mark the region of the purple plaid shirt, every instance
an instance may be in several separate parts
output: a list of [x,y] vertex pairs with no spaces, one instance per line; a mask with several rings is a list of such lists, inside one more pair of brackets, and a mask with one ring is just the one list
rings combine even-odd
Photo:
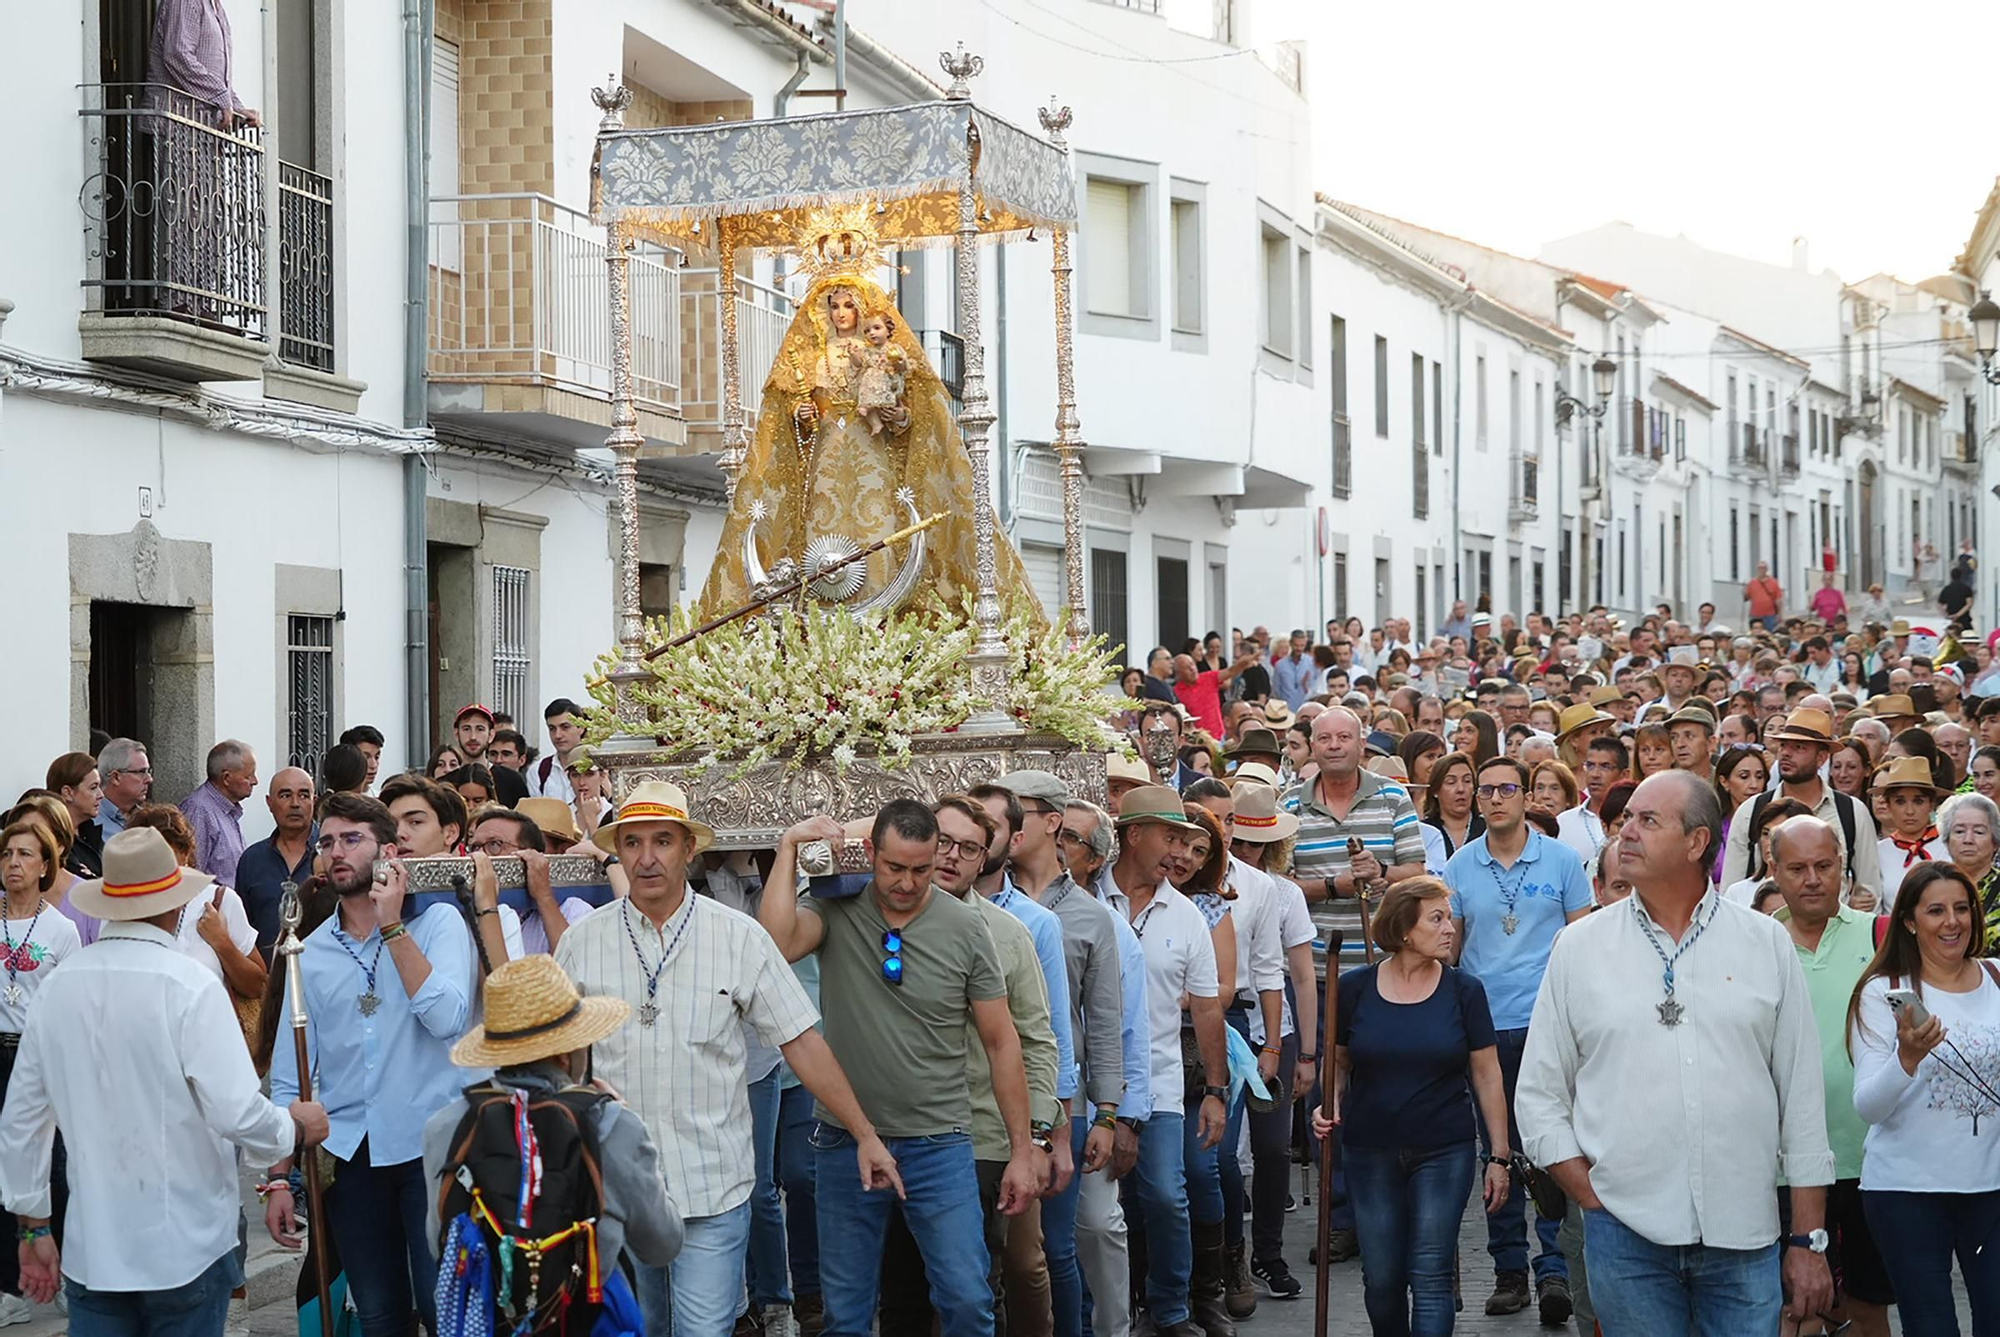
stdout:
[[229,21],[220,0],[158,0],[146,77],[149,83],[169,85],[217,107],[235,111],[244,108],[232,86],[233,56]]
[[211,781],[206,782],[181,802],[180,809],[193,827],[196,840],[195,867],[217,878],[222,885],[233,888],[236,884],[238,863],[246,847],[241,826],[242,806],[229,798]]

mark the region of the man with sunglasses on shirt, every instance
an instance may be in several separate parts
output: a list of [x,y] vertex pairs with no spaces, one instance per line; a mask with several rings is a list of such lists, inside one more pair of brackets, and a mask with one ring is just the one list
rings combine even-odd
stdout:
[[[1590,883],[1576,852],[1525,823],[1530,773],[1520,762],[1501,756],[1488,761],[1477,773],[1475,796],[1487,830],[1458,851],[1445,867],[1461,967],[1485,985],[1495,1030],[1510,1128],[1484,1130],[1487,1155],[1506,1156],[1521,1145],[1513,1126],[1515,1094],[1530,1018],[1555,938],[1564,925],[1585,915],[1593,904]],[[1516,1180],[1510,1186],[1508,1203],[1488,1218],[1489,1252],[1494,1258],[1496,1286],[1485,1307],[1488,1315],[1511,1315],[1529,1304],[1529,1259],[1522,1212],[1528,1209],[1524,1187]],[[1535,1298],[1542,1323],[1559,1325],[1569,1320],[1572,1304],[1566,1266],[1556,1240],[1560,1222],[1535,1219],[1540,1250],[1535,1261]]]
[[[887,1145],[900,1170],[901,1211],[922,1253],[942,1337],[992,1337],[994,1313],[984,1219],[978,1196],[965,1191],[977,1179],[967,1067],[981,1060],[967,1040],[976,1032],[1005,1132],[1008,1157],[994,1195],[999,1214],[1012,1218],[1038,1198],[1047,1182],[1048,1154],[1034,1143],[1029,1087],[1002,970],[980,910],[932,886],[939,859],[939,823],[926,804],[899,798],[879,810],[866,843],[873,876],[860,894],[840,899],[796,897],[799,847],[820,840],[836,847],[846,840],[841,825],[827,816],[814,817],[783,833],[757,916],[789,962],[818,954],[826,1041],[844,1069],[867,1120]],[[883,1247],[893,1200],[883,1185],[862,1188],[852,1134],[822,1106],[814,1139],[825,1337],[866,1337],[874,1328]]]

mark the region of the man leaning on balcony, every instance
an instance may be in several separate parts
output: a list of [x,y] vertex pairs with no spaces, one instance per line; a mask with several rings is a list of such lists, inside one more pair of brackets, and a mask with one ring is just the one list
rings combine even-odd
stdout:
[[218,128],[231,132],[239,123],[261,127],[259,112],[242,104],[232,85],[233,56],[230,26],[222,0],[158,0],[146,77],[149,83],[173,87],[219,109]]

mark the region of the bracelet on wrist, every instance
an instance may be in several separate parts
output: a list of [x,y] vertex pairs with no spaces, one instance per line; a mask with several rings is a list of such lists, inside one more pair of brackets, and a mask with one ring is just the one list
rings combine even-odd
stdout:
[[1316,1053],[1302,1053],[1298,1056],[1299,1062],[1317,1062],[1321,1056]]
[[483,917],[489,915],[498,915],[499,911],[497,906],[481,908],[476,911],[476,917]]
[[1108,1129],[1114,1129],[1118,1121],[1118,1117],[1115,1109],[1100,1109],[1093,1120],[1093,1126]]
[[1280,1046],[1265,1045],[1260,1050],[1261,1053],[1276,1056],[1281,1055],[1282,1051]]
[[289,1182],[284,1179],[275,1179],[255,1186],[255,1191],[260,1201],[266,1201],[272,1193],[283,1191],[289,1195],[293,1191]]
[[1487,1164],[1511,1171],[1511,1158],[1504,1156],[1487,1156],[1486,1160]]
[[31,1242],[52,1235],[52,1228],[49,1224],[39,1226],[21,1226],[18,1230],[18,1238],[22,1243]]
[[382,941],[386,943],[391,942],[405,935],[407,931],[404,925],[400,922],[397,922],[381,926],[379,931]]

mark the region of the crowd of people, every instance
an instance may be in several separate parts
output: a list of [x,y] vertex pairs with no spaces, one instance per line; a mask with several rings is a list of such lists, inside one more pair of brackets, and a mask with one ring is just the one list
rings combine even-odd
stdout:
[[[1300,1155],[1332,1162],[1328,1264],[1358,1263],[1375,1332],[1446,1333],[1470,1288],[1456,1262],[1465,1205],[1482,1200],[1493,1275],[1485,1311],[1618,1334],[1854,1331],[1952,1332],[1955,1257],[1979,1328],[2000,1323],[2000,1165],[1978,1137],[2000,1082],[2000,684],[1983,645],[1815,613],[1734,634],[1713,619],[1493,618],[1458,605],[1438,636],[1416,642],[1408,622],[1212,637],[1122,674],[1105,707],[1131,746],[1108,757],[1106,806],[1046,770],[785,831],[773,850],[723,852],[672,783],[637,783],[614,803],[573,701],[550,703],[539,742],[476,704],[420,768],[385,773],[381,732],[357,724],[312,772],[288,765],[263,782],[249,746],[217,742],[203,784],[172,806],[153,802],[150,754],[133,738],[62,756],[0,822],[0,1196],[22,1243],[0,1271],[0,1324],[61,1293],[78,1332],[217,1333],[243,1276],[235,1161],[256,1167],[270,1236],[333,1261],[362,1334],[475,1333],[482,1302],[534,1332],[620,1312],[649,1334],[1233,1334],[1262,1304],[1301,1296],[1283,1232]],[[528,1229],[546,1175],[552,1200],[591,1183],[587,1253]],[[470,856],[464,897],[410,892],[410,860]],[[308,1018],[302,1074],[284,999],[295,968]],[[276,954],[284,893],[297,894],[301,953]],[[549,854],[589,855],[590,882],[552,879]],[[243,808],[262,788],[272,832],[246,843]],[[316,1157],[324,1204],[306,1213],[298,1156]],[[501,894],[500,858],[519,858],[525,894]]]

